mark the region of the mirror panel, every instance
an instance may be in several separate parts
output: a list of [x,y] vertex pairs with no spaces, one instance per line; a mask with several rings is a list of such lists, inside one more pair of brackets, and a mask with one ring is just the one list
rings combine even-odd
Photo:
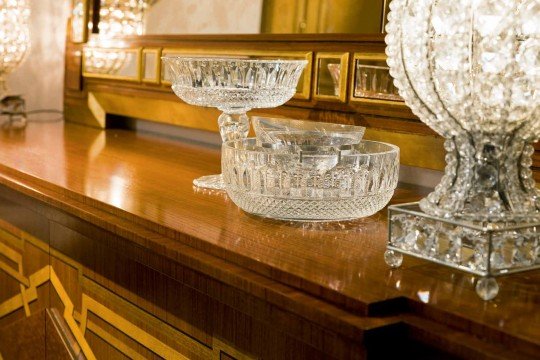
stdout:
[[140,67],[141,50],[137,49],[125,49],[103,48],[85,47],[83,53],[83,76],[88,77],[136,81],[140,81],[141,74]]
[[161,68],[161,49],[157,48],[145,48],[142,52],[142,81],[148,83],[159,83],[161,75],[160,76]]
[[386,57],[381,54],[356,54],[354,60],[354,80],[351,91],[351,100],[366,101],[374,100],[376,101],[380,100],[390,102],[403,103],[403,99],[399,95],[398,91],[389,72],[389,68],[386,63]]
[[349,53],[317,53],[315,63],[316,64],[315,75],[314,98],[322,100],[331,100],[345,102],[346,100],[346,95],[348,71],[348,63]]
[[[236,58],[255,59],[291,59],[307,60],[308,62],[299,80],[296,93],[293,98],[300,99],[310,99],[312,60],[313,52],[294,52],[266,51],[254,50],[210,50],[206,49],[191,50],[169,49],[163,49],[162,56],[179,56],[202,57]],[[167,66],[161,62],[161,83],[167,86],[171,86],[171,75]]]

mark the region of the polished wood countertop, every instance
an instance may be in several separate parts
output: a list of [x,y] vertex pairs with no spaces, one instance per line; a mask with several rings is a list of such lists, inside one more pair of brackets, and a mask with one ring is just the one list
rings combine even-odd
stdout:
[[[540,354],[540,270],[501,278],[499,296],[491,302],[481,301],[474,291],[473,276],[406,256],[401,269],[391,270],[382,260],[387,238],[386,210],[366,219],[334,223],[300,223],[268,220],[246,214],[236,207],[224,192],[200,191],[192,186],[192,180],[198,176],[219,172],[219,151],[196,144],[123,130],[100,130],[62,123],[31,123],[24,132],[0,132],[0,184],[30,196],[124,237],[152,252],[180,262],[324,326],[330,327],[348,337],[361,339],[371,329],[399,323],[434,332],[441,326],[439,341],[459,342],[478,351],[511,355],[517,348],[527,354]],[[426,189],[401,184],[394,196],[393,203],[414,201],[425,195]]]

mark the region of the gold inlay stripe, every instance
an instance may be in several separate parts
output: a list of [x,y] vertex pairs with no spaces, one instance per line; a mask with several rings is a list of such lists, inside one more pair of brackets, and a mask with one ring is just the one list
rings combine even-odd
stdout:
[[9,265],[2,261],[0,261],[0,270],[4,271],[5,273],[16,280],[20,283],[27,287],[31,286],[30,285],[29,280],[18,272],[9,266]]
[[[48,267],[45,267],[33,274],[29,277],[30,287],[27,289],[25,289],[27,301],[31,302],[37,300],[37,288],[45,283],[49,280],[49,271]],[[21,293],[16,295],[0,304],[0,318],[1,318],[23,307],[24,305],[24,300]]]
[[91,360],[96,359],[82,332],[80,331],[78,326],[73,316],[74,308],[73,304],[64,288],[56,274],[53,268],[49,264],[50,272],[50,280],[57,293],[61,300],[64,305],[64,311],[63,315],[66,322],[77,342],[81,348],[84,354],[87,358]]
[[[21,238],[10,232],[0,228],[0,239],[1,239],[8,245],[21,251],[23,251],[24,247],[24,242]],[[4,222],[0,222],[0,226],[2,226]]]
[[120,352],[126,356],[131,359],[138,360],[144,360],[146,359],[136,351],[100,327],[92,321],[87,321],[87,329],[99,337],[112,346]]
[[109,309],[87,295],[83,294],[82,306],[81,323],[80,331],[83,335],[86,331],[88,319],[88,313],[90,312],[96,315],[142,345],[149,349],[156,354],[166,359],[177,359],[188,360],[188,358],[181,354],[151,335],[141,329]]

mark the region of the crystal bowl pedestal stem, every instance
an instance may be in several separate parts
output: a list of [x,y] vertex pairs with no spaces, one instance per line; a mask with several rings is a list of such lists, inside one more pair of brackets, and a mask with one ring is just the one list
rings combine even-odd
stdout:
[[[249,131],[250,124],[249,122],[249,118],[245,113],[251,109],[241,108],[229,108],[221,109],[222,113],[218,119],[218,124],[221,137],[223,142],[226,142],[236,140],[241,140],[247,138]],[[193,184],[198,187],[220,190],[226,189],[223,179],[222,174],[218,174],[216,175],[211,175],[203,176],[193,180]]]

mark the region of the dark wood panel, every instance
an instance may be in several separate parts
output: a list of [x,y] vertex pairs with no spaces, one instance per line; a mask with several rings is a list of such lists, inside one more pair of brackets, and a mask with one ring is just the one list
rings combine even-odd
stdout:
[[4,191],[0,193],[0,218],[12,224],[17,228],[25,229],[26,232],[48,243],[49,241],[49,226],[47,218],[38,212],[39,211],[44,211],[42,206],[35,211],[30,210],[25,202],[13,202],[13,194],[8,191]]
[[[44,359],[46,352],[46,312],[43,310],[32,315],[28,318],[22,319],[5,328],[0,328],[0,353],[3,358],[7,360],[12,359],[25,360]],[[59,359],[68,359],[65,357],[59,357]]]

